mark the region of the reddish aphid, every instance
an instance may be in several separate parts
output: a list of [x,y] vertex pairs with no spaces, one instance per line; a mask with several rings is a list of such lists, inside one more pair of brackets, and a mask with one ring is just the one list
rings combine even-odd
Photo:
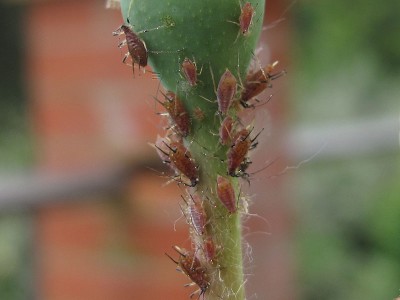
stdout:
[[237,90],[237,81],[234,75],[227,69],[221,77],[217,88],[217,93],[218,111],[220,115],[225,116],[228,111],[235,95]]
[[199,295],[198,300],[203,294],[203,299],[206,292],[210,285],[209,278],[208,279],[207,269],[202,265],[200,261],[195,255],[193,251],[190,252],[185,249],[174,246],[173,249],[180,255],[178,261],[174,259],[166,253],[165,253],[173,262],[177,264],[181,271],[187,275],[193,282],[195,284],[199,287],[199,290],[194,292],[190,295],[190,298],[199,291]]
[[207,220],[205,211],[202,205],[202,201],[201,197],[197,194],[193,194],[195,195],[190,195],[190,196],[192,200],[188,205],[190,218],[192,224],[197,234],[202,235],[205,233],[206,225]]
[[207,262],[212,263],[215,258],[216,254],[216,248],[212,238],[211,237],[207,237],[203,242],[203,249],[204,255],[207,261]]
[[228,174],[233,177],[240,177],[244,175],[244,171],[241,169],[245,169],[250,163],[246,156],[249,150],[255,148],[258,144],[257,142],[253,143],[261,132],[257,134],[257,136],[250,140],[250,131],[246,129],[242,129],[234,137],[232,145],[229,149],[227,153],[228,167]]
[[218,175],[217,178],[217,193],[218,197],[224,206],[225,206],[229,213],[235,213],[237,210],[235,194],[233,186],[229,179],[226,178],[222,176]]
[[188,82],[191,87],[192,85],[192,87],[197,85],[197,67],[194,61],[193,63],[189,58],[185,58],[183,62],[182,61],[181,69],[184,76]]
[[173,165],[172,167],[182,173],[185,177],[189,179],[190,183],[185,183],[185,181],[182,181],[183,184],[193,187],[198,183],[199,179],[199,172],[198,167],[188,151],[182,143],[183,142],[174,141],[169,144],[164,143],[169,150],[169,154],[162,149],[156,146],[162,153],[167,155],[170,161],[164,161],[170,163]]
[[246,2],[244,6],[241,9],[241,13],[239,19],[240,30],[243,35],[247,35],[249,33],[249,29],[252,23],[252,20],[255,13],[254,9],[251,3],[250,2]]
[[230,143],[232,136],[232,131],[234,122],[231,116],[226,116],[222,122],[219,131],[219,140],[222,145],[226,145]]
[[278,62],[276,62],[270,65],[269,65],[264,68],[260,68],[257,72],[250,72],[247,76],[245,84],[241,94],[241,98],[240,100],[241,104],[245,107],[249,107],[247,102],[252,99],[271,86],[271,81],[280,77],[285,74],[285,70],[278,73],[272,74],[274,68]]
[[147,48],[145,43],[137,34],[133,32],[129,26],[122,24],[112,35],[119,35],[124,33],[126,39],[117,46],[121,48],[123,45],[127,45],[128,49],[128,53],[126,53],[123,59],[123,63],[125,63],[129,55],[131,56],[133,64],[132,63],[133,73],[134,71],[134,64],[139,65],[139,71],[141,67],[146,67],[148,59],[148,53]]
[[185,137],[189,134],[190,130],[190,117],[183,103],[175,93],[168,91],[164,96],[166,101],[162,102],[155,98],[163,107],[167,110],[168,114],[176,128],[179,134]]

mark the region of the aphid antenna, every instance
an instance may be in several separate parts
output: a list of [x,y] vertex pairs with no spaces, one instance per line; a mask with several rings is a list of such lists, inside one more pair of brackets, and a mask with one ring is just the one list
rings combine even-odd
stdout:
[[280,23],[286,20],[287,19],[283,17],[288,13],[288,11],[292,9],[294,5],[299,1],[297,0],[293,0],[285,9],[277,19],[270,24],[263,27],[262,30],[268,30],[273,28],[276,26]]
[[209,67],[210,73],[212,80],[214,91],[215,95],[216,93],[216,87],[215,83],[214,74],[212,69],[211,62],[209,62]]
[[270,180],[271,178],[273,179],[280,176],[285,174],[287,172],[292,170],[296,170],[300,168],[303,164],[309,163],[311,161],[323,151],[327,144],[327,142],[326,142],[321,145],[321,146],[317,151],[308,158],[301,161],[296,165],[294,166],[286,166],[282,171],[275,175],[268,177]]
[[237,61],[237,73],[239,81],[239,85],[242,90],[244,87],[241,76],[240,71],[240,57],[239,52],[238,50]]
[[252,176],[261,172],[265,170],[275,163],[279,158],[276,158],[271,161],[267,163],[267,165],[261,168],[254,172],[249,173],[245,172],[244,172],[238,176],[246,180],[250,186],[250,182],[251,176]]
[[182,52],[186,49],[184,48],[180,48],[182,49],[174,50],[148,50],[148,53],[159,54],[173,54],[177,53]]
[[[134,31],[137,35],[148,32],[160,29],[165,27],[169,27],[166,25],[161,25],[153,28],[140,30],[141,31]],[[130,23],[129,17],[127,17],[126,21],[128,25],[129,26],[130,26],[133,31],[134,25]],[[129,11],[128,15],[130,13]]]

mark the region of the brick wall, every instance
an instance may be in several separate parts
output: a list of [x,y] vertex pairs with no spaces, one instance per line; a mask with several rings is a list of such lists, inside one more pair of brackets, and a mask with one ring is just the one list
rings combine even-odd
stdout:
[[[116,46],[119,40],[110,34],[122,23],[119,11],[105,11],[103,1],[85,0],[33,2],[26,11],[26,45],[27,77],[32,122],[36,139],[38,168],[44,172],[70,172],[112,165],[117,162],[140,160],[151,152],[146,142],[153,141],[160,123],[150,96],[155,94],[158,84],[149,74],[132,77],[132,70],[120,62],[123,54]],[[38,299],[45,300],[158,299],[187,299],[190,290],[181,287],[189,281],[182,275],[174,271],[174,265],[163,255],[173,244],[187,244],[186,230],[177,205],[180,192],[174,184],[160,189],[164,180],[147,171],[118,193],[90,197],[76,201],[48,205],[37,210],[36,235],[36,280]],[[264,178],[252,183],[252,191],[258,194],[256,208],[259,215],[267,218],[270,226],[253,217],[248,223],[251,228],[273,232],[272,236],[252,234],[247,239],[254,248],[255,261],[249,264],[250,272],[256,275],[249,278],[249,290],[263,299],[293,299],[292,280],[288,236],[290,229],[290,218],[281,190],[283,186],[280,178],[268,183],[268,195],[264,189]],[[277,41],[271,49],[273,59],[280,59],[285,66],[285,54],[287,27],[280,25],[279,36],[273,30],[265,32]],[[284,110],[283,92],[277,94],[268,110],[273,113],[272,124],[278,124]],[[271,156],[282,152],[278,147],[268,149]],[[284,10],[285,6],[276,8],[275,16]],[[269,173],[278,172],[279,166],[270,168]]]

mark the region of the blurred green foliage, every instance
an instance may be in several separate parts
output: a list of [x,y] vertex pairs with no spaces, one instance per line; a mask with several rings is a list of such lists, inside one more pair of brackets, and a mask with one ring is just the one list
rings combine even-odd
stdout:
[[4,3],[0,3],[0,21],[5,29],[0,31],[0,39],[1,43],[0,52],[0,163],[1,171],[18,167],[25,167],[31,164],[32,158],[32,150],[28,122],[26,97],[24,88],[23,57],[23,11],[21,6]]
[[400,93],[399,81],[400,77],[400,19],[398,15],[400,8],[400,2],[396,0],[386,0],[382,6],[370,1],[353,1],[337,0],[335,1],[302,1],[295,4],[293,15],[295,35],[294,34],[293,59],[295,67],[291,85],[294,89],[293,105],[298,113],[296,117],[302,122],[313,124],[330,120],[347,119],[357,117],[374,116],[398,110],[398,97]]
[[[370,300],[395,298],[399,293],[400,283],[400,158],[397,154],[384,153],[380,156],[347,158],[339,161],[315,161],[295,172],[297,181],[294,204],[299,216],[297,231],[298,276],[302,299],[313,300],[321,299],[328,300],[357,299]],[[383,2],[337,0],[333,1],[300,1],[295,6],[293,12],[295,35],[293,54],[294,69],[292,73],[292,101],[296,123],[311,126],[326,123],[339,123],[343,120],[349,121],[361,118],[371,118],[399,113],[400,83],[400,2],[396,0],[387,0]]]
[[[24,87],[23,68],[23,7],[13,4],[0,2],[0,20],[3,30],[0,31],[0,38],[1,44],[0,53],[0,175],[6,177],[10,172],[14,172],[16,168],[26,168],[32,163],[32,151],[27,114],[27,106]],[[23,300],[28,299],[30,275],[30,263],[31,257],[29,253],[30,248],[29,229],[29,217],[24,213],[19,212],[12,214],[0,214],[0,300]]]

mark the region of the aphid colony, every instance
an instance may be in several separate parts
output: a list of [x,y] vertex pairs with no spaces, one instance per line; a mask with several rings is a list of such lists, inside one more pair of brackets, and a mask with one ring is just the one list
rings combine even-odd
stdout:
[[[257,146],[257,138],[260,133],[254,135],[252,128],[244,126],[236,113],[240,110],[256,107],[255,103],[260,101],[255,98],[272,85],[272,81],[285,73],[283,72],[273,73],[277,62],[270,65],[249,71],[243,82],[238,69],[236,73],[226,68],[224,72],[220,75],[217,87],[214,86],[215,93],[216,113],[219,117],[218,146],[224,157],[210,157],[224,162],[225,172],[216,175],[214,182],[206,192],[197,190],[198,184],[202,182],[204,174],[190,151],[191,145],[195,138],[191,128],[195,122],[200,123],[209,118],[199,106],[194,105],[192,110],[188,109],[183,101],[184,93],[169,91],[161,92],[162,98],[154,97],[155,101],[161,105],[166,111],[159,115],[165,115],[169,121],[165,136],[158,136],[153,146],[164,163],[169,166],[171,174],[167,176],[181,185],[188,187],[187,195],[182,196],[183,202],[181,209],[190,228],[192,239],[193,250],[187,250],[174,245],[173,249],[179,254],[176,259],[166,254],[178,267],[185,274],[189,277],[193,284],[198,286],[198,290],[190,295],[190,298],[197,292],[204,298],[211,283],[212,278],[209,268],[220,268],[217,261],[219,252],[224,246],[215,243],[209,223],[209,217],[203,204],[208,203],[208,207],[220,207],[225,212],[220,218],[229,218],[233,215],[242,212],[241,198],[232,183],[236,177],[248,180],[249,175],[246,171],[250,164],[249,151]],[[123,25],[113,33],[116,35],[125,34],[125,40],[117,46],[122,47],[127,45],[128,51],[123,59],[124,64],[130,56],[133,69],[135,64],[141,69],[147,66],[149,52],[144,41],[132,29],[131,25]],[[179,58],[179,64],[176,69],[186,84],[193,92],[202,83],[199,79],[203,67],[199,70],[194,57],[190,58],[184,56]],[[254,15],[254,8],[249,1],[240,6],[241,12],[237,22],[227,21],[239,26],[238,36],[234,42],[241,36],[244,38],[249,35]],[[208,199],[207,193],[213,196],[217,201]],[[214,82],[214,74],[210,66],[211,77]]]

